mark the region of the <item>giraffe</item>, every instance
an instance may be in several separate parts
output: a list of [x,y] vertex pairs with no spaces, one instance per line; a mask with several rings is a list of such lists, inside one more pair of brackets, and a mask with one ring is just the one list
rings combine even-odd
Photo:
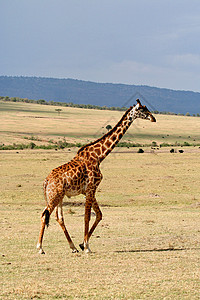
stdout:
[[[45,224],[48,228],[50,215],[55,210],[56,219],[63,231],[71,248],[73,253],[78,252],[66,228],[64,221],[62,205],[64,196],[71,197],[82,193],[86,198],[85,204],[84,233],[84,238],[83,243],[79,244],[80,248],[86,253],[90,253],[89,240],[97,225],[102,219],[102,213],[97,202],[95,195],[96,190],[102,179],[102,174],[100,170],[100,164],[103,160],[114,148],[136,118],[147,119],[152,122],[156,122],[156,120],[147,107],[142,105],[139,99],[137,99],[137,104],[130,107],[124,114],[118,123],[108,132],[100,138],[93,142],[82,147],[71,161],[52,170],[44,182],[43,186],[46,205],[41,217],[41,225],[37,247],[41,255],[45,253],[42,247],[43,236],[44,234]],[[89,231],[89,225],[91,213],[92,208],[97,216]]]

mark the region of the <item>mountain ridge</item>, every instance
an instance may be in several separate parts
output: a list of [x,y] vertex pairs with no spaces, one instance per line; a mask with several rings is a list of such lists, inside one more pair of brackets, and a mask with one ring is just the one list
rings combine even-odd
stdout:
[[17,76],[0,76],[0,96],[4,96],[25,98],[37,100],[42,99],[46,101],[71,102],[78,104],[89,104],[102,106],[117,107],[129,106],[133,104],[136,98],[140,98],[144,104],[145,104],[152,110],[165,111],[184,114],[188,112],[192,114],[200,113],[200,93],[198,92],[179,90],[175,90],[164,88],[153,87],[146,85],[135,85],[116,83],[100,83],[89,81],[85,81],[76,79],[66,78],[35,77]]

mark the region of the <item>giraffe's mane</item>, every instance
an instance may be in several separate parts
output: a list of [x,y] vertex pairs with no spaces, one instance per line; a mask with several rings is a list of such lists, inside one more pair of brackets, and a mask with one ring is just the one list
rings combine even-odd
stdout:
[[90,143],[83,146],[79,149],[77,153],[79,154],[82,150],[83,151],[86,147],[91,146],[99,142],[101,139],[106,137],[110,135],[115,131],[116,127],[118,127],[126,117],[127,115],[133,107],[131,106],[124,114],[118,123],[109,131],[104,135],[98,139]]

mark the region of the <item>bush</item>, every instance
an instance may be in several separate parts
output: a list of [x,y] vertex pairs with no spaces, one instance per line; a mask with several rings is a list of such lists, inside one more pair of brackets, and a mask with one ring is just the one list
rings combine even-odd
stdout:
[[160,147],[167,147],[172,146],[170,144],[166,143],[162,143],[161,145],[160,143]]
[[184,141],[183,146],[191,146],[193,145],[187,142],[185,142]]
[[34,149],[36,146],[36,144],[32,142],[29,144],[30,149]]
[[151,145],[153,147],[158,147],[157,142],[153,141]]
[[138,143],[125,142],[121,142],[117,144],[117,147],[129,147],[127,148],[132,147],[141,147],[142,145]]
[[144,153],[144,150],[140,148],[137,153]]

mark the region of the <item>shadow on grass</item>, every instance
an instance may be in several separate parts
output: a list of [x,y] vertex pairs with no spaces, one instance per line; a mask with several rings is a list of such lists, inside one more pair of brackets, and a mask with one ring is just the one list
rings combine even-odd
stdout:
[[195,250],[200,250],[200,248],[172,248],[168,247],[170,248],[166,248],[156,249],[158,248],[152,249],[143,249],[139,250],[141,249],[131,250],[119,250],[113,252],[117,253],[138,253],[155,252],[173,252],[178,251]]
[[[64,206],[74,207],[85,206],[85,201],[64,201],[63,203],[63,207]],[[106,204],[102,204],[99,206],[104,207],[115,207],[117,206]]]

